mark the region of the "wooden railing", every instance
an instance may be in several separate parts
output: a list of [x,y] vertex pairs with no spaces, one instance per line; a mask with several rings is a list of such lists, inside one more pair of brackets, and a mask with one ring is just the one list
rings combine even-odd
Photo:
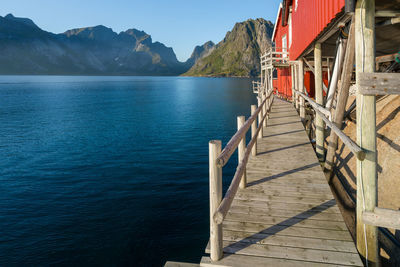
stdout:
[[[267,93],[262,95],[262,99],[259,103],[258,108],[254,105],[251,106],[251,115],[246,122],[244,116],[238,116],[238,130],[235,134],[229,141],[221,152],[221,140],[213,140],[209,142],[209,169],[210,191],[210,256],[213,261],[217,261],[222,258],[222,252],[223,248],[222,241],[222,223],[230,208],[235,195],[239,187],[246,188],[246,167],[250,154],[256,156],[256,145],[258,137],[262,136],[263,126],[272,105],[273,99],[273,91],[269,90]],[[225,166],[236,149],[238,149],[238,166],[231,183],[223,199],[222,198],[222,167]],[[251,134],[252,138],[246,148],[246,135],[251,126]],[[258,119],[258,128],[257,125],[257,117]]]
[[356,156],[360,161],[364,160],[366,155],[364,151],[349,137],[342,131],[333,123],[332,123],[326,113],[330,114],[329,111],[322,106],[313,101],[313,100],[298,90],[294,89],[294,91],[302,97],[311,105],[315,112],[317,112],[326,124],[327,126],[331,128],[342,141]]
[[253,88],[253,93],[258,94],[261,90],[262,86],[263,87],[261,82],[255,81],[252,82]]
[[273,68],[274,65],[287,64],[289,61],[289,53],[286,48],[276,47],[271,47],[266,53],[261,56],[261,68],[264,69]]

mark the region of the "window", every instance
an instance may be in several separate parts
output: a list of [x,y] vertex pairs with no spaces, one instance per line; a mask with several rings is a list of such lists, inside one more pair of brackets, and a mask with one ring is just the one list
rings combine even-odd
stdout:
[[[282,52],[287,52],[287,37],[285,34],[282,38]],[[285,54],[283,54],[283,57],[285,58],[288,56]]]

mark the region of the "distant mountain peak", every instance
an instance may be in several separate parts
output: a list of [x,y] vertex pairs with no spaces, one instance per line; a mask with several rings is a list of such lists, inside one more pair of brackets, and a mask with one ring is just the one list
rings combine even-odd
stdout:
[[9,13],[3,18],[9,21],[14,22],[20,23],[30,27],[39,28],[31,19],[25,18],[15,17],[13,14]]
[[187,65],[192,66],[200,59],[210,54],[215,47],[215,45],[212,41],[208,41],[203,44],[203,45],[195,47],[190,57],[186,62]]
[[87,27],[72,29],[67,31],[63,34],[69,37],[76,36],[83,39],[87,39],[99,41],[109,41],[115,38],[118,34],[112,30],[112,29],[102,25],[99,25],[95,26]]

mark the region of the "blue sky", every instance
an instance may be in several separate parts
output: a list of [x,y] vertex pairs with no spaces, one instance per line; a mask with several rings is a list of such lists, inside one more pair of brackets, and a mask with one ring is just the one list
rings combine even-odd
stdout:
[[257,18],[261,17],[274,22],[279,4],[282,0],[204,0],[198,1],[188,0],[84,0],[1,0],[0,9],[0,15],[4,16],[9,13],[19,17],[29,17],[40,27],[45,30],[56,33],[60,33],[72,28],[77,28],[102,24],[118,32],[131,28],[142,30],[152,35],[153,41],[159,41],[173,48],[179,60],[183,61],[187,59],[195,46],[210,40],[216,43],[223,39],[227,31],[231,30],[235,22],[245,21],[249,18]]

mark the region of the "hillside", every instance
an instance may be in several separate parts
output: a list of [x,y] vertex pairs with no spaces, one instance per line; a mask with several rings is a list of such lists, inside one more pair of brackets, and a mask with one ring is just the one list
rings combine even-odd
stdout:
[[187,72],[183,75],[188,76],[231,76],[252,77],[259,75],[260,71],[260,63],[259,58],[261,53],[271,46],[271,37],[273,30],[273,24],[269,21],[260,18],[255,20],[250,19],[244,22],[236,23],[232,31],[228,32],[223,40],[217,44],[215,48],[209,55],[202,58]]

